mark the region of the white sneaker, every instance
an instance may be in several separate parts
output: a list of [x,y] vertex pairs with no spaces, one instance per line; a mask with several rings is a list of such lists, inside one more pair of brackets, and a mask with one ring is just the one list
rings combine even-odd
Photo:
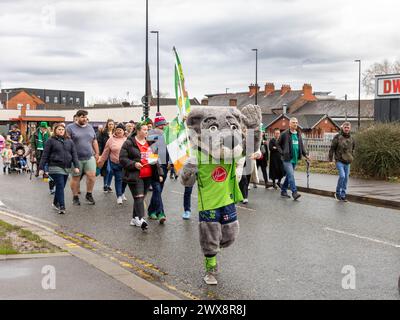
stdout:
[[122,200],[125,201],[127,201],[127,199],[124,193],[122,196]]
[[245,199],[243,199],[243,204],[247,204],[249,201],[247,198]]
[[218,283],[218,282],[213,272],[207,272],[207,273],[204,278],[203,278],[206,284],[209,285],[217,285]]
[[122,197],[118,197],[117,199],[117,203],[118,205],[122,205],[123,203],[123,198]]
[[141,222],[139,218],[137,217],[136,217],[132,219],[130,223],[131,226],[141,227]]
[[145,230],[148,228],[148,224],[142,217],[140,220],[141,227],[144,231]]

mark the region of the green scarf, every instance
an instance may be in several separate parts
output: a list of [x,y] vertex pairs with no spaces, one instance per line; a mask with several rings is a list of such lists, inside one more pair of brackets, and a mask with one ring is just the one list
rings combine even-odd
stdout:
[[37,150],[44,150],[44,145],[45,143],[48,139],[48,135],[49,135],[47,131],[43,134],[41,130],[39,128],[38,137],[37,146]]

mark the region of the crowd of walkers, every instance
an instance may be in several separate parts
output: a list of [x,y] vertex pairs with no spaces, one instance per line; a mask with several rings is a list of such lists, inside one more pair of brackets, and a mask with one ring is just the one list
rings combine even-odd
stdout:
[[[53,208],[63,215],[66,211],[64,192],[69,176],[74,206],[81,206],[81,181],[86,178],[86,187],[84,200],[88,204],[95,205],[93,193],[97,175],[103,176],[103,192],[108,193],[115,192],[117,206],[128,200],[125,194],[128,187],[133,199],[132,219],[130,225],[148,229],[147,217],[152,220],[158,220],[161,225],[167,220],[162,197],[164,185],[169,173],[170,179],[178,179],[164,141],[164,129],[169,124],[159,112],[153,121],[148,118],[137,122],[117,123],[110,119],[96,131],[89,122],[87,110],[78,110],[71,124],[57,123],[50,128],[46,122],[42,122],[29,138],[29,149],[25,151],[22,134],[15,124],[5,137],[0,135],[0,150],[5,174],[10,168],[13,160],[18,159],[27,167],[26,157],[29,157],[35,175],[49,179],[49,192],[54,195]],[[243,197],[242,204],[247,204],[252,182],[255,189],[259,184],[258,171],[261,170],[265,188],[280,189],[280,197],[297,199],[301,196],[297,190],[294,172],[299,161],[304,157],[306,161],[310,161],[295,117],[289,120],[289,129],[282,132],[277,128],[273,130],[273,137],[269,139],[267,134],[263,133],[260,147],[261,157],[257,159],[249,159],[245,163],[239,184]],[[339,201],[346,201],[347,186],[355,144],[351,134],[351,124],[345,121],[340,132],[334,137],[329,154],[330,161],[335,161],[339,176],[335,197]],[[183,199],[183,219],[191,219],[191,200],[192,188],[185,187]],[[152,192],[146,215],[145,200],[148,191]],[[114,178],[114,191],[111,185]]]

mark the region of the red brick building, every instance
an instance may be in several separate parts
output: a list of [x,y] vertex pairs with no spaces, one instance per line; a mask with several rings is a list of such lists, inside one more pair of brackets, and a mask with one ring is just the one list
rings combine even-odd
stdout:
[[[300,122],[314,132],[330,132],[334,130],[335,124],[340,125],[345,121],[351,121],[353,130],[357,129],[358,109],[358,100],[340,100],[329,94],[332,92],[314,92],[311,84],[305,83],[301,89],[292,89],[290,85],[284,84],[279,87],[274,84],[268,82],[262,87],[251,84],[248,91],[232,93],[208,94],[201,102],[202,105],[206,105],[212,107],[227,106],[236,107],[240,109],[246,105],[255,103],[255,96],[257,93],[257,100],[263,114],[263,118],[274,119],[283,114],[291,115],[298,118]],[[374,122],[374,100],[361,100],[360,116],[361,120],[361,127],[365,127]],[[327,122],[324,121],[315,127],[316,122],[308,124],[310,122],[321,120],[324,115],[328,116]]]
[[45,102],[35,95],[33,94],[28,94],[28,93],[24,91],[20,91],[9,99],[8,102],[6,102],[4,106],[8,109],[21,109],[23,105],[26,109],[31,110],[35,110],[40,106],[44,106]]
[[325,115],[299,115],[294,116],[287,114],[283,114],[279,115],[263,115],[263,124],[267,132],[272,134],[275,128],[279,128],[281,131],[285,130],[289,128],[289,121],[291,117],[296,117],[298,120],[300,129],[304,134],[306,136],[318,137],[322,137],[328,133],[335,133],[339,132],[340,128],[329,116]]

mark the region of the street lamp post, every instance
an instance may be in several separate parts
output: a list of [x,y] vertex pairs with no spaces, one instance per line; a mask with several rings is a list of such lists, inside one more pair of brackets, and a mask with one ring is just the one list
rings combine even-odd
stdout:
[[160,99],[159,82],[159,31],[151,31],[151,33],[157,34],[157,112],[160,112]]
[[256,88],[255,99],[255,105],[258,105],[258,49],[253,49],[251,50],[256,52],[256,79],[255,84]]
[[146,46],[145,55],[145,93],[143,101],[142,101],[144,105],[143,110],[143,117],[144,119],[148,118],[149,114],[149,95],[148,97],[149,84],[148,55],[148,0],[146,0],[146,41],[145,48]]
[[359,81],[358,86],[359,84],[358,93],[358,130],[360,130],[361,120],[361,115],[360,117],[361,109],[361,102],[360,98],[361,92],[361,61],[362,60],[358,59],[354,61],[359,63]]

